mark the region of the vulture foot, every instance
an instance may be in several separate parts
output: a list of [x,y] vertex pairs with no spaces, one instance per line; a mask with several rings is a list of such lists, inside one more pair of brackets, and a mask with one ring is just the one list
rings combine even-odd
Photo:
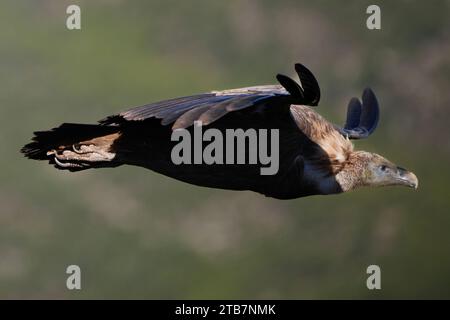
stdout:
[[83,169],[91,167],[97,164],[106,162],[110,162],[115,158],[115,153],[110,152],[105,150],[98,146],[94,145],[85,145],[75,144],[67,148],[60,150],[51,150],[46,154],[53,159],[56,166],[62,169]]

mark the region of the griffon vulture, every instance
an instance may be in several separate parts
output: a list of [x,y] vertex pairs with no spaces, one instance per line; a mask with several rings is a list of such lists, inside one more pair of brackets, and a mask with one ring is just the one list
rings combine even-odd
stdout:
[[[30,159],[47,160],[58,169],[77,171],[93,168],[116,167],[124,164],[140,166],[191,184],[208,187],[236,190],[250,190],[279,199],[290,199],[319,194],[335,194],[349,191],[365,186],[389,186],[398,185],[418,188],[418,179],[414,174],[396,165],[378,154],[364,151],[356,151],[350,139],[367,138],[376,128],[379,117],[378,101],[370,88],[363,92],[361,102],[357,97],[349,101],[346,123],[343,127],[333,125],[313,110],[320,100],[320,90],[314,75],[303,64],[296,64],[295,68],[300,80],[300,84],[285,75],[276,75],[280,85],[267,85],[219,91],[171,99],[137,107],[103,119],[97,124],[81,124],[65,123],[51,130],[35,132],[32,142],[23,147],[21,152]],[[223,133],[228,129],[279,129],[279,167],[277,173],[272,175],[261,175],[259,164],[174,164],[170,153],[176,142],[170,138],[175,129],[183,129],[194,132],[194,121],[200,121],[205,129],[214,128]]]

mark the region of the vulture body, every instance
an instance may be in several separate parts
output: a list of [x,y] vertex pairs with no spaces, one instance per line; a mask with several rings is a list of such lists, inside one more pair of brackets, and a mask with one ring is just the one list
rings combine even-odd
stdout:
[[[206,187],[236,190],[250,190],[279,199],[290,199],[319,194],[331,194],[345,192],[364,186],[402,185],[417,188],[418,180],[413,173],[397,166],[379,155],[363,151],[355,151],[350,139],[366,138],[375,130],[379,117],[378,101],[370,89],[366,89],[362,96],[362,102],[356,98],[350,99],[346,123],[343,128],[330,123],[313,110],[320,100],[320,88],[314,76],[304,65],[296,64],[295,69],[300,79],[300,84],[285,75],[276,75],[280,85],[259,86],[219,91],[167,100],[138,107],[103,119],[97,124],[75,124],[67,123],[48,131],[35,132],[32,142],[23,147],[21,151],[30,159],[47,160],[58,169],[77,171],[93,168],[116,167],[125,164],[140,166],[188,183]],[[260,164],[174,164],[170,155],[177,142],[170,139],[174,130],[185,129],[192,133],[197,120],[205,129],[214,128],[225,134],[226,129],[277,129],[279,133],[279,167],[277,173],[272,175],[260,175]]]

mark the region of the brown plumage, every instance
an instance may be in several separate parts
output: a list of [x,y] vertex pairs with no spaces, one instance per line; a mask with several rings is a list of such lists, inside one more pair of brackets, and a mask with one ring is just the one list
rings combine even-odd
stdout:
[[[22,148],[22,152],[31,159],[47,160],[57,168],[73,171],[104,167],[114,167],[124,164],[141,166],[185,182],[202,186],[235,190],[251,190],[274,198],[289,199],[318,194],[330,194],[348,191],[363,186],[403,185],[417,188],[418,181],[414,174],[395,165],[377,154],[361,151],[355,151],[350,139],[366,138],[375,130],[379,117],[378,103],[371,89],[364,90],[362,102],[354,97],[349,103],[346,124],[342,127],[331,124],[311,108],[319,103],[320,91],[317,81],[311,72],[301,64],[296,64],[295,68],[300,78],[300,84],[288,77],[281,75],[276,76],[281,85],[260,86],[219,91],[163,101],[135,108],[106,118],[96,125],[78,124],[64,124],[50,131],[36,132],[32,142]],[[171,158],[171,152],[176,143],[170,139],[174,129],[186,129],[192,134],[194,121],[202,121],[204,129],[216,129],[224,135],[227,129],[279,129],[279,169],[275,175],[260,175],[261,164],[174,164]]]

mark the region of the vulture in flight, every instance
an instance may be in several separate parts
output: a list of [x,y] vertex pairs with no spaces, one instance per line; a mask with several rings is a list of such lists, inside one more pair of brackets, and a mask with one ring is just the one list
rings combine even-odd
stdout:
[[[22,148],[21,152],[30,159],[47,160],[59,170],[79,171],[92,168],[115,167],[125,164],[140,166],[191,184],[213,188],[236,190],[250,190],[279,199],[292,199],[312,195],[335,194],[350,191],[365,186],[388,186],[399,185],[418,188],[418,179],[414,174],[396,165],[378,154],[355,150],[351,140],[367,138],[376,128],[379,118],[379,108],[377,100],[371,89],[365,89],[361,100],[353,97],[348,104],[346,123],[343,127],[330,123],[314,110],[320,100],[320,91],[318,83],[311,71],[301,64],[296,64],[295,69],[299,77],[299,83],[284,75],[277,75],[278,85],[266,85],[219,91],[171,99],[140,106],[108,117],[95,124],[65,123],[54,129],[36,132],[31,142]],[[275,174],[261,175],[261,163],[224,163],[219,161],[212,163],[173,163],[172,152],[178,142],[172,139],[172,134],[180,130],[195,134],[195,126],[200,123],[204,130],[211,129],[224,134],[228,129],[241,130],[255,129],[278,130],[278,148],[270,147],[272,152],[278,151],[278,167]],[[250,149],[257,146],[244,145]]]

